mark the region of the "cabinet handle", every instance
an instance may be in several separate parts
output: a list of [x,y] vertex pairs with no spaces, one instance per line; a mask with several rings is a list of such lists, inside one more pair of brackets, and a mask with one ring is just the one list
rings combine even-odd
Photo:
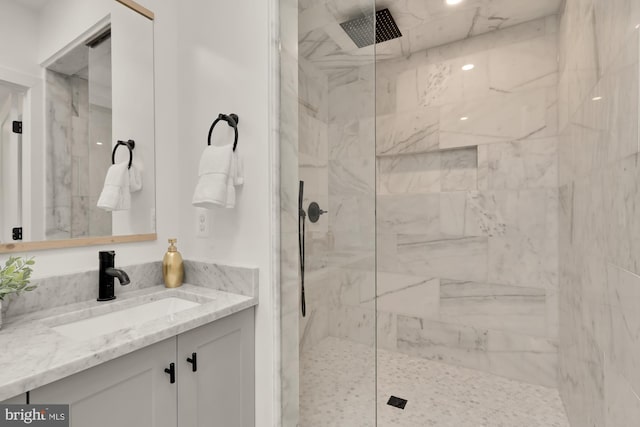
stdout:
[[196,372],[197,370],[197,353],[195,352],[193,352],[191,356],[191,357],[186,359],[187,362],[192,364],[192,372]]
[[170,382],[171,384],[175,383],[175,365],[174,363],[170,363],[169,368],[165,368],[164,371],[165,373],[169,374],[170,378]]

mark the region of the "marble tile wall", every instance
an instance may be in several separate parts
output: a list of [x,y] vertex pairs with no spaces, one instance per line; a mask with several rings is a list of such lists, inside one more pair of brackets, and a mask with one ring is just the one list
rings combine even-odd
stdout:
[[278,64],[280,80],[279,105],[279,124],[273,139],[279,141],[278,165],[279,171],[279,192],[274,196],[280,205],[279,248],[279,267],[277,274],[279,281],[279,291],[275,296],[274,306],[279,316],[280,327],[274,340],[280,345],[279,352],[280,372],[277,396],[279,407],[275,425],[285,427],[297,427],[299,419],[300,368],[299,343],[299,279],[298,224],[299,138],[299,81],[298,44],[298,0],[280,0],[279,5],[279,14],[272,42],[278,46],[280,54]]
[[[323,210],[327,210],[329,205],[328,142],[329,135],[328,114],[328,97],[329,93],[328,76],[302,57],[298,59],[298,78],[299,108],[298,147],[299,151],[298,166],[299,179],[304,181],[304,190],[303,207],[306,211],[311,202],[317,202]],[[308,310],[304,318],[300,312],[299,325],[299,337],[300,353],[306,351],[328,335],[329,312],[329,302],[325,288],[328,283],[329,272],[327,263],[328,247],[328,221],[325,214],[314,224],[307,217],[305,240],[306,253],[305,262],[305,292]]]
[[[376,336],[375,277],[376,225],[375,220],[376,173],[375,150],[375,109],[376,105],[374,52],[372,46],[359,50],[359,66],[343,69],[341,73],[330,74],[329,82],[329,225],[334,237],[333,256],[330,262],[332,269],[328,298],[331,302],[329,316],[329,335],[365,344],[370,353],[362,357],[374,361]],[[375,380],[375,366],[371,365],[368,370],[371,381]]]
[[[47,136],[46,235],[47,239],[63,239],[92,236],[111,235],[111,214],[95,208],[110,161],[111,131],[111,109],[89,104],[89,85],[86,79],[76,76],[69,76],[50,70],[46,70]],[[97,145],[98,140],[104,144]]]
[[637,255],[638,227],[636,207],[640,201],[638,189],[640,91],[640,3],[633,0],[567,0],[559,29],[560,76],[558,89],[559,109],[559,212],[559,266],[559,387],[571,424],[575,426],[623,427],[636,425],[640,414],[640,384],[639,317],[637,307],[640,296],[640,266]]
[[[378,345],[383,348],[481,370],[519,380],[556,387],[558,320],[558,259],[557,80],[557,19],[553,16],[422,52],[403,59],[377,62],[377,137],[377,295]],[[374,296],[365,293],[362,283],[358,300],[360,309]],[[354,305],[354,294],[341,292],[342,305]],[[362,311],[359,318],[361,324],[374,323]],[[464,72],[461,66],[472,63],[476,68]],[[348,287],[349,280],[343,280],[341,288]],[[359,118],[361,127],[367,118]]]
[[72,92],[70,83],[65,75],[47,69],[46,73],[47,131],[47,143],[46,188],[46,210],[45,221],[47,238],[70,238],[71,232],[71,175],[72,171],[71,154],[71,142],[67,135],[72,135],[71,126],[71,117],[73,109]]
[[199,286],[207,287],[227,292],[254,297],[258,297],[258,268],[253,268],[214,264],[200,261],[184,260],[184,282]]

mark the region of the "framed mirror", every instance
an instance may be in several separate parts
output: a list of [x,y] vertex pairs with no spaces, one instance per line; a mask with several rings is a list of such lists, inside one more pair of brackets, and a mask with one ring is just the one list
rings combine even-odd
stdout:
[[0,253],[112,243],[155,240],[155,160],[153,40],[153,13],[131,0],[0,0]]

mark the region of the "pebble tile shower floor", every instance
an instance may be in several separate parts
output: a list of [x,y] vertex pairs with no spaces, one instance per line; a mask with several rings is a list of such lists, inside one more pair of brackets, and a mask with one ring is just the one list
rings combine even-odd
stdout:
[[[570,427],[557,390],[523,383],[481,372],[378,349],[378,427],[385,427]],[[375,427],[373,392],[375,385],[373,348],[341,339],[329,337],[301,355],[301,373],[300,427]],[[391,394],[408,400],[406,408],[402,410],[386,405]]]

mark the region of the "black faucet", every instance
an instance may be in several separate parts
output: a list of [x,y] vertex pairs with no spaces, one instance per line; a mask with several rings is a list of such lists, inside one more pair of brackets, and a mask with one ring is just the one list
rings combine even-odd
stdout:
[[122,270],[114,268],[115,256],[115,251],[99,251],[99,295],[96,301],[108,301],[116,298],[114,292],[114,278],[118,278],[121,285],[128,285],[130,280],[126,272]]

